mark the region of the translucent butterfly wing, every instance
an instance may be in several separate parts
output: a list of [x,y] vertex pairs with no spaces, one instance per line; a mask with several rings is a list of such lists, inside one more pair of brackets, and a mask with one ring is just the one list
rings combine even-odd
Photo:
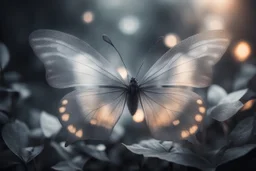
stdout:
[[47,79],[50,85],[57,88],[75,87],[76,90],[68,94],[62,99],[60,108],[59,109],[59,119],[66,130],[70,133],[67,137],[67,142],[70,143],[80,139],[107,139],[117,121],[121,115],[125,105],[126,95],[126,89],[125,89],[127,82],[118,74],[107,60],[86,43],[73,36],[58,31],[46,30],[39,30],[34,32],[30,36],[30,43],[39,58],[41,59],[45,66],[47,74]]
[[140,102],[144,111],[147,124],[149,127],[153,136],[157,139],[162,140],[170,140],[174,141],[186,138],[190,135],[194,134],[198,130],[198,125],[202,120],[205,113],[205,108],[202,100],[200,96],[193,92],[187,89],[179,88],[154,88],[152,87],[142,91],[140,95]]
[[45,66],[47,75],[47,80],[50,85],[57,88],[63,88],[79,86],[111,85],[124,86],[125,82],[121,77],[111,66],[108,60],[107,60],[89,45],[81,40],[75,37],[61,32],[50,30],[37,30],[31,34],[29,39],[31,45],[37,56],[41,59]]
[[59,114],[60,120],[62,124],[71,134],[67,142],[73,142],[80,139],[96,139],[100,140],[107,139],[110,135],[114,126],[118,120],[122,113],[126,102],[126,92],[122,89],[100,88],[90,88],[85,90],[84,89],[76,90],[70,93],[63,97],[61,101],[61,106],[59,109]]
[[141,86],[157,85],[164,86],[183,86],[200,87],[204,87],[210,84],[212,75],[212,68],[215,63],[221,58],[227,48],[229,43],[228,34],[223,31],[211,31],[195,35],[184,40],[176,46],[168,51],[160,58],[157,61],[148,71],[140,81]]

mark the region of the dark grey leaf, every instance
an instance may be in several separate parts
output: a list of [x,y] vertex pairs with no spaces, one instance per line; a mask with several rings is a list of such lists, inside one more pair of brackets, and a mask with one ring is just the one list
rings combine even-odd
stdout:
[[234,145],[242,145],[246,143],[250,138],[252,134],[253,127],[254,117],[248,117],[243,120],[239,122],[229,135],[228,137],[229,139],[233,144]]
[[28,99],[26,98],[30,97],[31,93],[27,86],[25,85],[27,84],[15,83],[10,86],[14,89],[12,90],[14,90],[18,92],[19,92],[21,99]]
[[22,149],[28,146],[28,139],[29,131],[28,127],[23,122],[16,120],[16,121],[9,123],[8,123],[3,127],[2,132],[2,137],[7,146],[10,150],[24,161],[23,157],[22,156]]
[[7,65],[9,62],[9,52],[6,46],[2,43],[0,43],[0,68],[4,69]]
[[97,146],[98,145],[86,145],[83,143],[79,143],[77,144],[80,150],[82,150],[82,152],[84,152],[89,155],[99,160],[104,161],[109,161],[109,157],[108,159],[107,155],[105,151],[105,147],[106,149],[105,145],[102,144]]
[[56,117],[45,112],[42,112],[41,115],[40,120],[40,124],[43,132],[45,136],[46,137],[50,137],[58,132],[61,128],[62,127],[59,121]]
[[236,90],[243,88],[245,88],[247,84],[247,83],[249,80],[250,79],[256,74],[256,67],[254,65],[250,64],[243,64],[241,67],[240,71],[237,75],[235,80],[234,83],[233,89]]
[[4,113],[0,111],[0,125],[4,124],[8,122],[8,118],[5,113]]
[[239,147],[231,148],[227,150],[226,151],[223,156],[220,163],[217,165],[220,165],[228,162],[243,156],[245,155],[255,148],[256,148],[256,144],[249,144]]
[[221,104],[228,103],[232,102],[235,102],[241,99],[242,96],[246,94],[244,93],[246,93],[248,89],[244,89],[242,90],[236,91],[229,94],[218,103]]
[[207,100],[211,106],[217,105],[223,98],[227,96],[227,92],[221,87],[217,85],[211,85],[208,90],[207,96]]
[[80,156],[78,156],[73,159],[71,160],[73,161],[63,161],[58,163],[52,167],[53,169],[63,171],[67,171],[65,170],[70,171],[78,171],[76,170],[82,171],[83,169],[84,164],[86,163],[88,159],[86,159]]
[[27,163],[30,162],[32,160],[41,153],[44,148],[44,146],[39,146],[35,147],[27,147],[22,150],[22,158],[25,160],[23,161]]
[[56,164],[57,165],[52,166],[52,169],[60,171],[75,171],[77,170],[69,166],[69,163],[67,161],[63,161]]
[[147,141],[142,141],[138,144],[129,145],[125,145],[130,151],[136,154],[140,154],[144,156],[145,157],[154,157],[169,161],[178,164],[186,166],[195,167],[201,169],[207,168],[211,168],[211,166],[210,162],[203,158],[197,155],[188,149],[176,143],[170,143],[172,142],[164,143],[160,143],[160,141],[156,140],[145,140]]
[[209,116],[218,121],[222,122],[232,117],[233,116],[244,106],[242,102],[238,101],[236,101],[234,102],[224,103],[216,106],[210,109],[209,112]]
[[6,112],[10,111],[12,104],[14,104],[17,100],[19,96],[19,93],[11,89],[0,88],[0,110],[3,111],[8,111]]

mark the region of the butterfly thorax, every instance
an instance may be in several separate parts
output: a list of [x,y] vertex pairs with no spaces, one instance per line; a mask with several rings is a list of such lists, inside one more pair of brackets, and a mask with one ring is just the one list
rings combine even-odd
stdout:
[[132,116],[134,115],[137,110],[138,106],[138,101],[139,87],[137,82],[135,78],[131,78],[128,88],[127,97],[127,102],[128,108]]

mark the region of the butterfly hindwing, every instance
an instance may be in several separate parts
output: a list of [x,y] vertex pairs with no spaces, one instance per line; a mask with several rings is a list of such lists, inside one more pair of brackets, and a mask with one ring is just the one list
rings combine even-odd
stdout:
[[144,111],[147,124],[150,128],[151,132],[156,139],[163,140],[179,140],[185,138],[195,133],[205,114],[206,109],[200,96],[188,89],[180,88],[155,88],[151,87],[142,90],[140,94],[140,102]]
[[76,90],[64,96],[61,102],[59,110],[59,117],[61,122],[64,127],[71,135],[68,139],[72,142],[76,140],[87,139],[92,139],[101,140],[108,139],[115,125],[122,113],[125,105],[126,99],[126,93],[123,89],[101,88],[88,88],[84,89]]

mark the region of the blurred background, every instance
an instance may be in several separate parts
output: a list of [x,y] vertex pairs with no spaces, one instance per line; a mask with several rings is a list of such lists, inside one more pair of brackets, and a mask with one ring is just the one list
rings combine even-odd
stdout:
[[[19,114],[18,118],[27,122],[30,129],[38,127],[39,120],[38,116],[34,118],[35,110],[44,111],[56,115],[59,105],[59,101],[70,89],[56,89],[49,86],[46,81],[45,76],[45,70],[42,62],[36,57],[29,44],[28,39],[29,35],[34,31],[38,29],[51,29],[61,31],[75,36],[87,42],[103,55],[115,62],[118,57],[114,49],[102,40],[102,35],[107,34],[115,45],[123,57],[126,64],[132,71],[140,65],[140,61],[145,57],[146,60],[155,60],[182,40],[197,33],[209,30],[223,29],[228,31],[232,35],[232,40],[229,48],[221,60],[214,68],[213,84],[221,86],[228,93],[246,88],[246,83],[256,72],[255,61],[256,29],[256,0],[250,0],[134,0],[24,0],[1,0],[0,9],[0,42],[6,45],[10,54],[10,61],[4,71],[8,76],[8,80],[19,80],[19,86],[13,89],[19,89],[22,96],[27,97],[24,105],[23,114]],[[132,127],[137,128],[126,127],[127,142],[133,142],[142,135],[141,130],[137,132],[136,130],[142,126],[135,123],[142,123],[144,119],[143,113],[138,112],[133,118],[127,115],[133,123]],[[199,94],[206,98],[206,89],[198,90]],[[254,102],[247,103],[247,109],[251,108]],[[124,134],[122,129],[119,129],[119,134]],[[161,36],[162,40],[155,44]],[[147,131],[144,135],[149,135]]]

